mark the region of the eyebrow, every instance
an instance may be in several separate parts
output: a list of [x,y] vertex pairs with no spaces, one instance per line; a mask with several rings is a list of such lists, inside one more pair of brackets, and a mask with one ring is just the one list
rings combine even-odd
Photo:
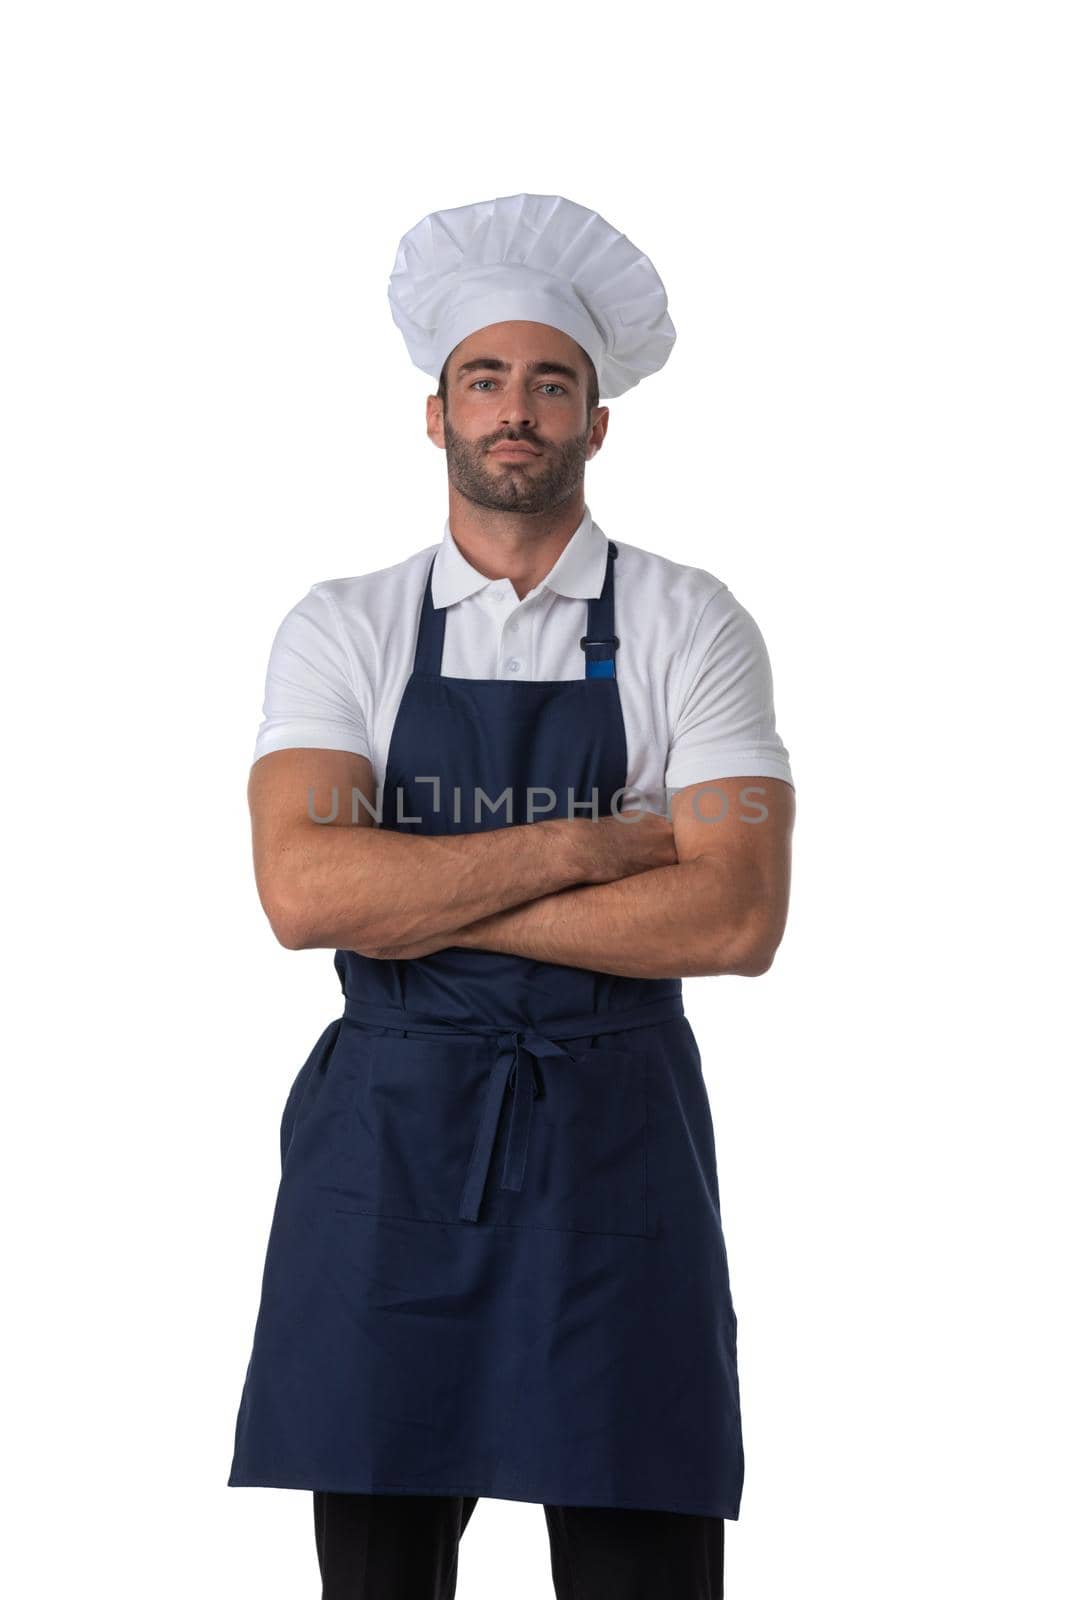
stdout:
[[[566,364],[553,361],[530,361],[525,363],[526,371],[532,375],[545,375],[558,374],[564,376],[577,385],[580,381],[578,372]],[[456,374],[457,380],[477,368],[505,372],[510,370],[510,364],[499,358],[481,357],[471,359],[460,366]]]

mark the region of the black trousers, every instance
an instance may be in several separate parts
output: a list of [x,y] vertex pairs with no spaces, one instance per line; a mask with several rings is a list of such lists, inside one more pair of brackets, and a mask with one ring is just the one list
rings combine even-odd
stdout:
[[[544,1505],[556,1600],[723,1600],[724,1527],[723,1518],[653,1510]],[[312,1492],[316,1541],[323,1586],[321,1600],[455,1600],[460,1540],[479,1498]],[[502,1572],[501,1589],[506,1590],[507,1572]]]

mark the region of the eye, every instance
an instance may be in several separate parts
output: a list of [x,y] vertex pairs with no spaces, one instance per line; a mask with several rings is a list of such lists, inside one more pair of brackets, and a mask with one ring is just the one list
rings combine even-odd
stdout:
[[[555,381],[550,380],[540,386],[546,389],[553,389],[562,395],[567,393],[565,386]],[[492,385],[495,380],[485,379],[473,380],[470,386],[472,390],[476,390],[482,385]]]

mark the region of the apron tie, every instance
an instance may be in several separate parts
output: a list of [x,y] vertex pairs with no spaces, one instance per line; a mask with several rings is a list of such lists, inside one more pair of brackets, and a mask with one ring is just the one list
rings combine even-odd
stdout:
[[534,1032],[513,1030],[496,1036],[497,1055],[483,1105],[482,1115],[469,1162],[458,1215],[464,1220],[477,1221],[502,1113],[505,1093],[510,1090],[512,1096],[507,1131],[501,1188],[515,1192],[522,1188],[528,1151],[533,1099],[543,1096],[543,1082],[536,1058],[549,1055],[570,1056],[570,1052],[554,1041]]
[[572,1052],[561,1046],[558,1040],[613,1033],[685,1016],[682,997],[679,991],[615,1011],[593,1012],[550,1021],[555,1039],[530,1030],[504,1029],[473,1023],[446,1023],[436,1017],[346,995],[344,1017],[358,1026],[378,1026],[448,1037],[485,1037],[496,1044],[496,1060],[492,1069],[462,1191],[459,1213],[461,1220],[478,1221],[506,1095],[512,1092],[501,1187],[514,1193],[522,1188],[527,1160],[533,1100],[543,1096],[545,1086],[536,1059],[547,1056],[564,1056],[574,1060]]

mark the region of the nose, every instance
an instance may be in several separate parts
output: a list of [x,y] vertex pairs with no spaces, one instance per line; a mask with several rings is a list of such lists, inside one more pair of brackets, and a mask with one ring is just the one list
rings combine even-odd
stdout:
[[520,434],[534,425],[533,410],[528,393],[523,382],[517,378],[514,382],[501,390],[498,417],[498,423],[501,428],[518,430]]

